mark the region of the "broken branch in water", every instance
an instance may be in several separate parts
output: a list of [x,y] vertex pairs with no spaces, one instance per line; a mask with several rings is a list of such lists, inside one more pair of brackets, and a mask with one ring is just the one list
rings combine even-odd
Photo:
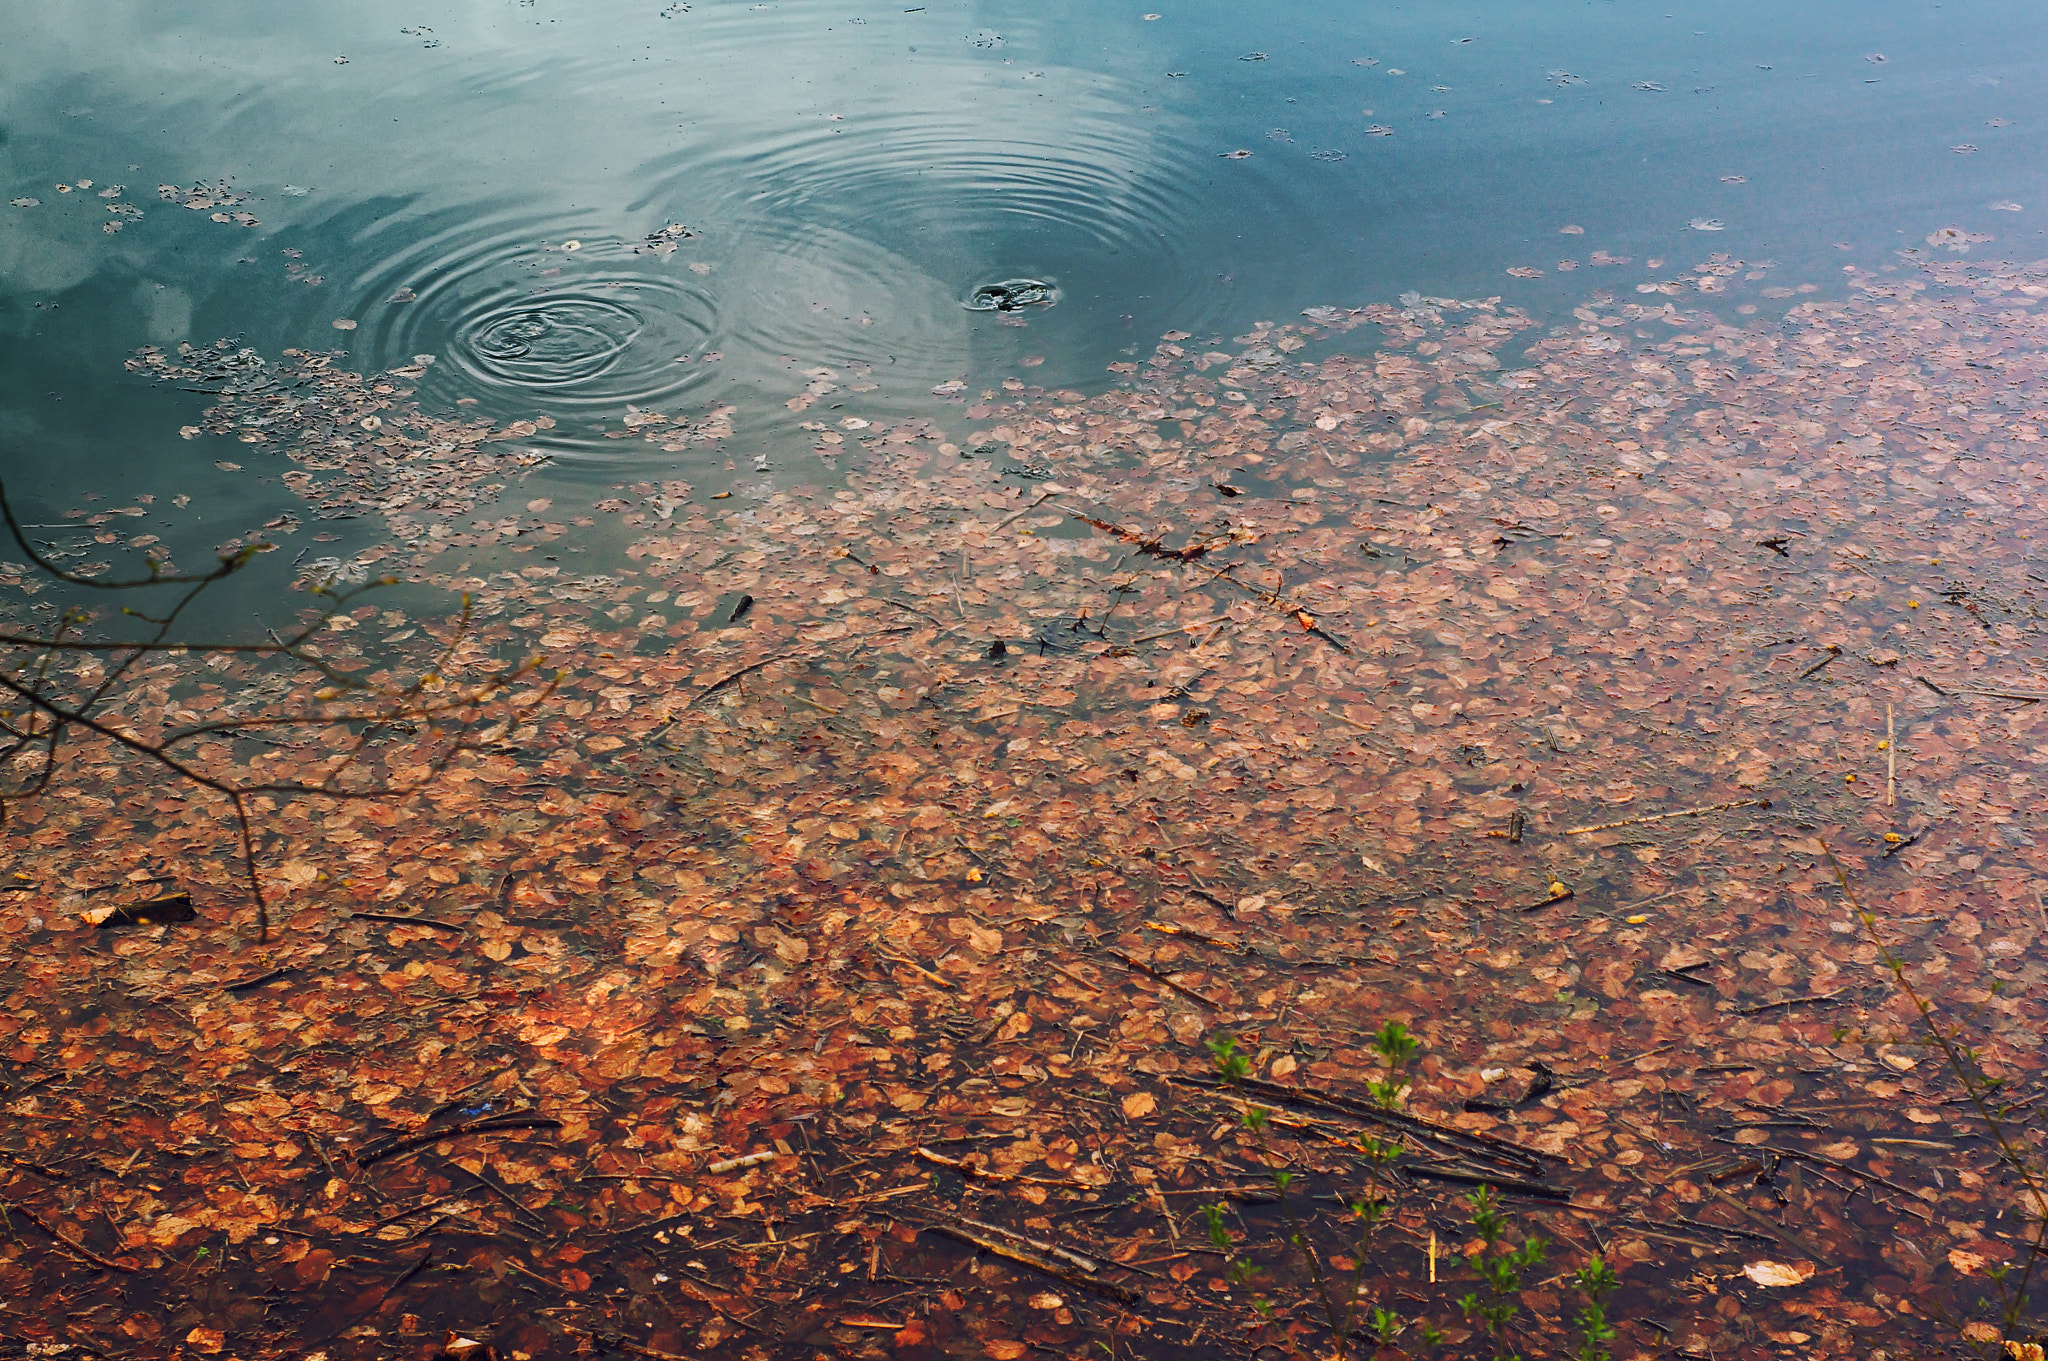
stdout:
[[1138,548],[1142,554],[1185,563],[1193,562],[1211,550],[1212,543],[1191,543],[1179,549],[1167,549],[1160,538],[1147,538],[1141,534],[1110,522],[1074,512],[1069,512],[1070,517],[1086,523]]
[[1008,1244],[989,1234],[955,1224],[940,1223],[923,1226],[933,1231],[967,1244],[981,1251],[1027,1267],[1049,1277],[1122,1303],[1134,1303],[1140,1298],[1138,1293],[1119,1283],[1107,1280],[1098,1275],[1066,1266],[1048,1256]]
[[781,654],[739,669],[711,685],[692,698],[685,707],[694,708],[708,699],[735,684],[747,676],[758,672],[778,662],[793,659],[802,654]]
[[1106,952],[1128,967],[1153,979],[1175,992],[1214,1010],[1219,1009],[1217,1003],[1175,981],[1165,973],[1121,950],[1112,948]]
[[365,1148],[355,1156],[358,1167],[367,1167],[396,1155],[454,1138],[479,1133],[523,1129],[560,1129],[563,1123],[558,1120],[534,1115],[510,1115],[471,1121],[413,1135],[401,1137]]
[[1767,799],[1745,799],[1598,824],[1581,826],[1565,829],[1564,835],[1574,835],[1658,822],[1670,819],[1699,816],[1707,813],[1745,807],[1770,808],[1772,802]]
[[0,1200],[0,1222],[9,1214],[19,1213],[71,1254],[109,1270],[132,1274],[134,1267],[102,1257],[61,1234],[51,1225],[28,1207],[15,1201]]

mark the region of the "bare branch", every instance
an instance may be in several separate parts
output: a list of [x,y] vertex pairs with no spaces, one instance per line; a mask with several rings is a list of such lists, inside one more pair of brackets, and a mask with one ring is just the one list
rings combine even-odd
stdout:
[[[65,571],[30,545],[0,484],[0,514],[18,546],[40,570],[59,583],[98,590],[176,589],[176,598],[160,614],[124,607],[119,616],[149,626],[137,637],[125,640],[94,629],[90,611],[65,609],[47,632],[0,631],[0,697],[12,694],[22,707],[0,711],[0,825],[4,825],[9,804],[49,792],[80,737],[98,738],[168,775],[226,799],[235,821],[241,866],[262,938],[267,938],[270,914],[257,869],[252,800],[264,796],[352,800],[404,798],[436,780],[456,758],[483,745],[479,732],[503,732],[511,717],[492,712],[510,704],[522,682],[534,682],[533,703],[544,702],[561,680],[541,673],[542,657],[526,657],[460,683],[458,660],[472,638],[474,603],[466,594],[451,630],[423,669],[403,683],[374,679],[386,672],[340,664],[322,655],[315,641],[365,592],[398,584],[389,576],[350,590],[315,587],[322,604],[292,632],[265,630],[269,641],[197,641],[177,635],[183,620],[208,590],[238,572],[269,545],[253,544],[221,557],[218,568],[200,575],[165,574],[153,559],[148,576],[104,582]],[[305,696],[260,713],[214,718],[159,732],[106,712],[117,697],[166,669],[138,670],[144,660],[168,656],[222,664],[225,659],[297,673],[286,692]],[[253,770],[223,772],[205,750],[181,751],[207,737],[248,737],[250,733],[340,728],[349,736],[304,774],[265,779]],[[366,767],[371,746],[395,730],[413,736],[420,755],[405,779],[380,779]],[[68,657],[81,663],[73,673],[62,666]]]

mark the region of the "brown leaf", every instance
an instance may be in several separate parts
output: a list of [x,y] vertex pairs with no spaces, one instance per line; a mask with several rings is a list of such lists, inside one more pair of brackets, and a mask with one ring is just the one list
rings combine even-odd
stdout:
[[1801,1284],[1813,1275],[1815,1268],[1809,1261],[1790,1264],[1762,1260],[1746,1264],[1743,1268],[1743,1274],[1755,1284],[1768,1287],[1789,1287]]

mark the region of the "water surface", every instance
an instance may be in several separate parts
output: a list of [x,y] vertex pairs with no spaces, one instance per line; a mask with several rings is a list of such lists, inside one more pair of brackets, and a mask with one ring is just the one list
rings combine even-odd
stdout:
[[[140,389],[117,362],[137,345],[238,336],[258,352],[333,347],[364,371],[435,355],[424,396],[498,417],[553,416],[554,481],[592,487],[626,476],[820,475],[784,402],[821,365],[871,388],[864,403],[888,415],[931,410],[931,387],[1022,372],[1044,385],[1099,389],[1113,363],[1172,327],[1216,337],[1320,303],[1386,300],[1403,291],[1506,298],[1542,311],[1633,285],[1719,249],[1833,287],[1845,262],[1880,268],[1945,226],[1975,251],[2024,254],[2039,243],[2043,36],[2021,5],[1297,5],[1274,10],[1201,3],[1154,13],[1084,4],[640,3],[428,2],[299,11],[233,3],[19,7],[0,23],[0,191],[37,206],[0,209],[0,435],[16,495],[192,493],[218,520],[269,506],[258,486],[214,471],[217,450],[175,438],[194,402]],[[732,444],[686,460],[595,437],[629,405],[674,411],[737,405]],[[1057,303],[1014,311],[970,311],[976,288],[1021,277],[1054,285]]]

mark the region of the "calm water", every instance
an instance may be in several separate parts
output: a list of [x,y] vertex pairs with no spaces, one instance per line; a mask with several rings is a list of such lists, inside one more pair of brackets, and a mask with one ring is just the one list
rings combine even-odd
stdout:
[[[864,407],[899,416],[933,408],[933,385],[1017,375],[1091,390],[1170,327],[1208,338],[1315,304],[1385,300],[1403,291],[1504,297],[1543,312],[1723,250],[1833,291],[1845,262],[1879,268],[1945,225],[1992,237],[1977,254],[2042,255],[2048,30],[2024,4],[1234,4],[923,4],[415,0],[322,7],[69,0],[0,10],[0,466],[34,515],[83,495],[191,494],[205,523],[158,527],[201,543],[290,504],[281,486],[214,468],[234,446],[177,437],[204,399],[143,384],[119,366],[134,346],[238,335],[258,351],[340,347],[358,369],[435,356],[423,394],[494,416],[555,416],[541,491],[588,496],[629,476],[818,478],[822,472],[784,402],[820,364],[865,385]],[[738,436],[713,457],[592,438],[630,403],[676,413],[731,402]],[[978,287],[1021,277],[1052,285],[1057,301],[1013,314],[965,307]]]

